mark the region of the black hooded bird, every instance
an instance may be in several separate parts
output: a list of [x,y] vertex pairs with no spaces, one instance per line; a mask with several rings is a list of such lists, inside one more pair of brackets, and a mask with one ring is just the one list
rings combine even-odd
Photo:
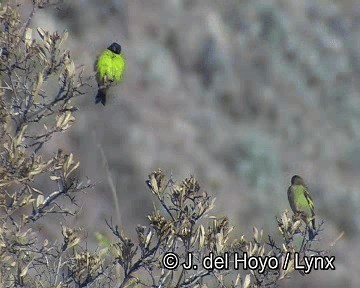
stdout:
[[126,65],[125,59],[121,56],[121,47],[118,43],[114,42],[105,50],[100,54],[96,62],[96,77],[98,84],[98,92],[95,99],[95,103],[101,102],[105,107],[106,101],[106,93],[108,89],[111,85],[119,83],[121,81]]

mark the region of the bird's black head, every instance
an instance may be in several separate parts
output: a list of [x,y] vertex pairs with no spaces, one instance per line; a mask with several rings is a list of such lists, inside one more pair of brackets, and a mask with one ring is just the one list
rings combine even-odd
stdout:
[[120,54],[121,52],[121,48],[120,44],[119,44],[115,42],[113,42],[107,49],[111,51],[116,54]]
[[304,184],[304,180],[298,175],[294,175],[291,179],[291,185],[302,185]]

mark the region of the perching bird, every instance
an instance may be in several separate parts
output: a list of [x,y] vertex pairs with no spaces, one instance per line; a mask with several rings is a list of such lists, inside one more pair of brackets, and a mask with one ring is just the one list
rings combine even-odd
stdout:
[[291,186],[289,187],[287,192],[288,198],[292,211],[296,214],[300,215],[301,219],[303,219],[306,224],[308,228],[309,234],[309,240],[312,240],[315,236],[315,218],[314,205],[313,201],[305,184],[303,179],[299,175],[294,175],[291,179]]
[[125,68],[126,64],[124,59],[121,54],[121,47],[118,43],[114,42],[107,49],[101,53],[96,62],[96,77],[98,84],[98,92],[95,99],[95,103],[101,102],[104,106],[106,103],[106,93],[109,87],[113,84],[119,83],[123,75]]

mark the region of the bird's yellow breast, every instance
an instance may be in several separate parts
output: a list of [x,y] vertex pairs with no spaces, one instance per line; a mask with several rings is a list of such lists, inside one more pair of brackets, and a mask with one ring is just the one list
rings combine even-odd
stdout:
[[97,76],[100,81],[108,80],[116,82],[120,81],[123,75],[125,68],[125,60],[122,56],[122,55],[114,53],[113,52],[109,50],[105,50],[99,57],[97,61],[96,67],[97,71]]

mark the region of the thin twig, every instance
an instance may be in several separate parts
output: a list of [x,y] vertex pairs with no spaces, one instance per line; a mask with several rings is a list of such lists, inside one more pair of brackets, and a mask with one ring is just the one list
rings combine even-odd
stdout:
[[116,211],[117,219],[120,226],[121,224],[121,215],[119,206],[119,202],[116,189],[110,169],[105,153],[101,145],[97,139],[96,133],[97,132],[93,131],[93,137],[101,156],[103,163],[104,166],[106,170],[107,179],[111,190],[114,201]]

